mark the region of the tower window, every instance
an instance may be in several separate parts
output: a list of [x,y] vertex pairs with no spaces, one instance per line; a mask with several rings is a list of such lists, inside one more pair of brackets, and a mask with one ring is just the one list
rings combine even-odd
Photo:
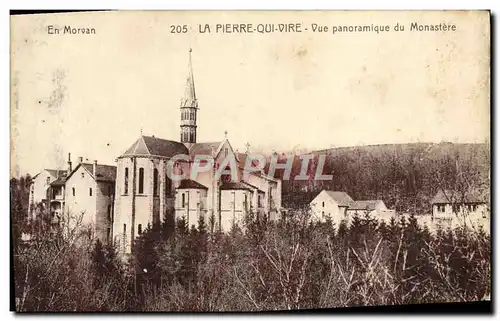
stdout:
[[139,189],[138,193],[141,194],[145,193],[144,192],[144,168],[140,167],[142,168],[139,168]]
[[92,188],[89,188],[89,196],[92,196]]
[[75,196],[76,195],[76,191],[74,186],[72,189],[72,195]]
[[154,196],[158,196],[158,171],[155,167],[154,171],[153,180],[153,194]]
[[325,207],[325,202],[323,200],[322,205],[322,207]]
[[142,234],[142,224],[138,224],[138,235]]
[[126,224],[124,224],[123,227],[123,232],[125,235],[127,230],[126,229]]
[[186,207],[185,206],[185,195],[186,194],[182,193],[182,208]]
[[128,194],[128,183],[129,173],[129,169],[127,168],[125,168],[124,181],[124,194]]

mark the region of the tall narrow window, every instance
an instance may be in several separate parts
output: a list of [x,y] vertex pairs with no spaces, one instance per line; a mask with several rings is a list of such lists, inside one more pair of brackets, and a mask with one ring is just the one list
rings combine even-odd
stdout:
[[165,197],[170,197],[171,193],[171,189],[172,185],[170,178],[169,179],[168,175],[165,175],[165,188],[164,186],[165,193]]
[[185,195],[186,194],[182,193],[182,208],[186,207],[185,206]]
[[139,189],[138,193],[141,194],[145,193],[144,192],[144,168],[139,168]]
[[129,177],[129,169],[127,168],[125,168],[124,181],[124,194],[128,194],[128,187],[129,183],[128,185]]
[[108,204],[107,209],[108,220],[111,222],[112,221],[111,218],[111,204]]
[[89,196],[92,196],[92,188],[89,188]]
[[244,210],[246,211],[248,207],[247,206],[248,199],[247,198],[247,194],[244,194]]
[[126,230],[127,232],[126,228],[126,224],[124,224],[123,227],[123,234],[126,234]]
[[155,167],[154,171],[153,180],[153,194],[154,196],[158,196],[158,171]]
[[142,234],[142,224],[138,224],[138,235]]
[[75,196],[76,194],[75,187],[73,187],[72,190],[72,195]]

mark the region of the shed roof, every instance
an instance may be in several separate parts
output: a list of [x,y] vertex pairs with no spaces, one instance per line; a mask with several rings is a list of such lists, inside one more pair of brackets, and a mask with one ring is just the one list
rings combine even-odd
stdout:
[[377,204],[381,203],[379,202],[384,202],[381,200],[358,200],[360,201],[355,201],[349,206],[349,210],[367,210],[372,211],[376,209]]

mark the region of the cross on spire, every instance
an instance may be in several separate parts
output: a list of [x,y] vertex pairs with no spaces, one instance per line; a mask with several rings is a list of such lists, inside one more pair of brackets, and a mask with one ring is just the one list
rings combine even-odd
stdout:
[[228,131],[226,130],[225,129],[224,133],[226,140],[227,138]]

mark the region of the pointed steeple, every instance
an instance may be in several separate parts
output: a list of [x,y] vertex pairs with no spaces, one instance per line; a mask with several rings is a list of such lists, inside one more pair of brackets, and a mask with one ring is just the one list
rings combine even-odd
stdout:
[[181,137],[180,141],[185,144],[185,146],[189,148],[192,144],[196,143],[196,134],[197,124],[196,126],[197,116],[198,102],[196,97],[192,64],[191,57],[192,50],[190,47],[189,52],[189,69],[184,96],[181,101],[181,123],[180,127],[181,131]]
[[188,74],[187,78],[184,98],[183,96],[181,107],[197,107],[197,102],[194,81],[194,77],[193,72],[191,54],[192,50],[190,47],[189,52]]

